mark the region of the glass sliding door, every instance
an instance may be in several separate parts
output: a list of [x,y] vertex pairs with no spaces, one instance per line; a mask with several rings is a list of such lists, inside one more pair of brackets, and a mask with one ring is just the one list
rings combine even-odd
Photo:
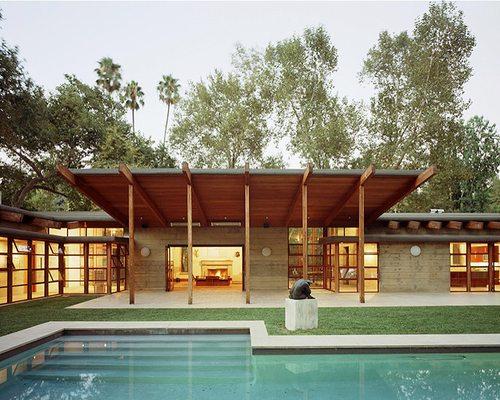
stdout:
[[488,243],[470,243],[470,291],[489,291],[489,275],[488,270],[489,266],[488,251]]

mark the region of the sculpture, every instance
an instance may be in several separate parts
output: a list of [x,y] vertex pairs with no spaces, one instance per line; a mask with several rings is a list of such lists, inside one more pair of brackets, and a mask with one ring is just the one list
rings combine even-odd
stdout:
[[311,296],[311,290],[310,286],[312,283],[312,281],[303,279],[300,279],[295,282],[290,290],[290,294],[288,298],[296,300],[310,299],[314,299],[315,298]]

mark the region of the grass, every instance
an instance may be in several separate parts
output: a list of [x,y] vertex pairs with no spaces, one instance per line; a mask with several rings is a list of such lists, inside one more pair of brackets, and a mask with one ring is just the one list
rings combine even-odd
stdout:
[[65,320],[70,321],[131,321],[226,320],[264,320],[269,333],[273,335],[296,334],[449,334],[472,333],[500,333],[500,306],[412,307],[319,308],[319,329],[304,331],[288,332],[284,326],[284,308],[273,308],[245,309],[241,308],[221,309],[68,309],[65,308],[91,298],[87,297],[70,296],[46,299],[0,307],[0,336],[49,321]]

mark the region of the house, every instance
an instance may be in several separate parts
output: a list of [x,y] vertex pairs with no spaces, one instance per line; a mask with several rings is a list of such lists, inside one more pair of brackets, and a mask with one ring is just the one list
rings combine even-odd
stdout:
[[449,292],[500,291],[500,214],[414,213],[387,213],[391,208],[435,175],[435,167],[424,170],[377,170],[372,166],[364,170],[313,170],[310,166],[305,169],[272,170],[236,169],[190,169],[185,162],[181,169],[130,169],[123,164],[117,169],[68,169],[59,165],[59,175],[103,210],[98,212],[33,212],[0,205],[0,304],[65,293],[110,293],[127,289],[131,303],[135,302],[135,291],[145,289],[186,291],[188,304],[193,302],[193,287],[246,291],[246,302],[251,302],[254,289],[282,290],[288,288],[294,280],[303,277],[311,280],[313,286],[340,293],[357,292],[362,303],[367,292]]

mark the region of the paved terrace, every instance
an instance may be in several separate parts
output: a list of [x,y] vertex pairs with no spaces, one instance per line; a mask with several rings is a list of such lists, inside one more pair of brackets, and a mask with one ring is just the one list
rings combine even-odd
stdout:
[[[287,290],[252,290],[252,299],[251,304],[245,304],[245,293],[239,290],[224,288],[195,288],[192,305],[187,305],[187,291],[177,290],[172,292],[158,291],[137,291],[136,296],[136,304],[129,306],[129,297],[127,291],[104,296],[74,305],[69,308],[91,309],[108,308],[267,308],[284,307],[284,299],[289,295]],[[478,305],[500,305],[500,294],[488,292],[482,293],[380,293],[366,294],[366,304],[360,304],[357,293],[344,293],[338,294],[322,289],[313,289],[313,295],[318,299],[319,307],[369,307],[402,306],[455,306]]]

